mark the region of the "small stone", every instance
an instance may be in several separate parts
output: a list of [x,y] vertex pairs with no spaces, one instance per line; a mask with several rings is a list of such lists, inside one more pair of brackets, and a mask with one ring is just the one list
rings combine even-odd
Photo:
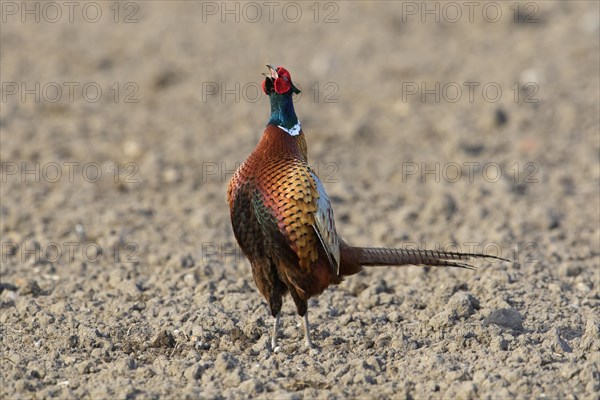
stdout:
[[575,277],[581,274],[581,273],[583,269],[581,265],[577,264],[572,264],[566,267],[566,276],[569,277]]
[[548,213],[548,217],[549,221],[548,224],[548,228],[549,230],[553,230],[559,228],[561,224],[563,218],[562,214],[553,209],[551,209]]
[[403,320],[402,316],[399,312],[394,310],[395,311],[392,311],[388,314],[387,319],[391,322],[399,322]]
[[523,318],[517,310],[513,308],[504,308],[502,309],[498,309],[493,311],[489,316],[484,319],[484,323],[488,325],[491,324],[506,328],[509,328],[516,331],[523,331]]
[[583,293],[589,293],[591,290],[592,289],[587,283],[583,282],[580,282],[575,285],[575,289]]
[[481,154],[485,148],[485,144],[481,143],[463,143],[462,146],[463,151],[469,155],[473,156],[477,156]]
[[452,325],[451,320],[451,316],[447,311],[443,311],[439,313],[430,318],[429,323],[434,330],[439,330],[445,327],[451,326]]
[[195,266],[195,261],[191,254],[187,254],[189,255],[183,256],[180,258],[181,262],[180,264],[182,268],[191,268]]
[[143,311],[146,307],[146,303],[141,301],[134,303],[130,309],[130,311]]
[[171,333],[165,330],[162,330],[153,341],[151,347],[158,348],[174,348],[176,343],[175,339]]
[[91,372],[92,372],[94,364],[90,361],[86,360],[79,363],[76,367],[77,371],[81,374],[87,374]]
[[44,363],[34,362],[30,362],[28,365],[28,375],[33,378],[36,379],[43,379],[46,375],[46,370],[43,364]]
[[72,356],[66,356],[63,359],[63,363],[64,361],[65,365],[70,366],[74,365],[78,360],[76,357]]
[[198,276],[197,277],[196,273],[186,273],[188,274],[184,274],[182,278],[184,284],[188,286],[193,287],[197,285],[199,281]]
[[264,336],[260,338],[257,343],[256,343],[252,346],[252,350],[255,354],[255,355],[259,354],[264,351],[269,349],[270,347],[270,339],[269,335],[262,335]]
[[495,112],[495,124],[498,128],[504,125],[508,122],[508,117],[507,113],[503,110],[499,108]]
[[474,310],[479,308],[479,301],[473,296],[469,293],[463,292],[457,292],[450,298],[446,306],[446,310],[452,319],[462,319],[467,317],[473,314],[476,311]]

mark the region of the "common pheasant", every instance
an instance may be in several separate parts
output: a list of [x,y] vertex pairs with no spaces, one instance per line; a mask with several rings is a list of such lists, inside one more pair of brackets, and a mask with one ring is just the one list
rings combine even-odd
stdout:
[[269,71],[262,84],[263,91],[270,99],[271,115],[261,139],[247,160],[237,169],[229,183],[227,195],[234,234],[243,252],[251,263],[254,281],[267,302],[274,320],[271,342],[272,349],[276,349],[279,322],[283,296],[289,292],[296,305],[298,314],[303,317],[306,346],[312,347],[307,310],[308,299],[321,293],[330,285],[341,283],[344,277],[358,273],[366,266],[392,266],[417,265],[475,269],[465,262],[472,258],[501,258],[480,254],[397,248],[367,248],[350,246],[338,236],[331,205],[322,183],[307,163],[307,147],[304,134],[294,109],[292,95],[301,92],[294,86],[289,72],[282,67],[275,68],[268,65]]

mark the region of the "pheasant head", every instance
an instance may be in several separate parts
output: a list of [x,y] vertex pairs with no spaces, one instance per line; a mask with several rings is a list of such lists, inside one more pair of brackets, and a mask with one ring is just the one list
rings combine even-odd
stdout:
[[285,68],[281,67],[274,68],[272,65],[266,65],[269,69],[269,74],[264,74],[265,78],[262,84],[262,88],[265,94],[269,96],[271,107],[271,115],[268,124],[272,124],[278,126],[293,136],[300,134],[300,125],[297,117],[295,113],[292,97],[293,94],[299,94],[300,90],[294,86],[290,74]]

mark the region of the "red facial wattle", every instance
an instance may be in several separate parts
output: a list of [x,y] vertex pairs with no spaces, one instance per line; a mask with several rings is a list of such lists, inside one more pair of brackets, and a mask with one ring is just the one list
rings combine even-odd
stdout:
[[285,93],[291,89],[291,75],[286,69],[282,67],[278,67],[276,71],[277,73],[277,78],[274,83],[274,88],[277,93],[281,94]]
[[262,89],[264,93],[268,95],[270,91],[280,94],[284,94],[293,89],[295,93],[300,92],[293,87],[290,74],[285,68],[281,67],[274,69],[271,67],[269,67],[271,71],[271,75],[266,78],[262,83]]
[[287,92],[291,89],[291,85],[289,81],[287,79],[280,76],[280,77],[275,80],[274,85],[275,92],[279,94],[283,94]]

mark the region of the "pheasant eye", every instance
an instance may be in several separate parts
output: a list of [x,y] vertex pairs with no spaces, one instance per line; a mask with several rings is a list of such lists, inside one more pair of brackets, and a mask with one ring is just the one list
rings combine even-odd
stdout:
[[291,81],[291,76],[289,72],[284,68],[282,67],[278,67],[277,69],[277,73],[279,77],[282,77],[289,81],[290,79]]

